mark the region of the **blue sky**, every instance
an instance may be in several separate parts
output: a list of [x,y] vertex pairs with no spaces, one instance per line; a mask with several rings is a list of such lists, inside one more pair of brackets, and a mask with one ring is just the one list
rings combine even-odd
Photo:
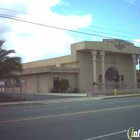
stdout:
[[[64,15],[64,16],[74,14],[81,15],[86,15],[90,14],[92,17],[92,24],[84,29],[91,30],[90,33],[111,37],[116,37],[132,41],[140,36],[136,35],[132,35],[134,34],[138,34],[140,35],[140,9],[140,1],[122,0],[120,4],[120,0],[114,0],[116,1],[108,0],[89,0],[83,1],[85,0],[78,2],[80,1],[75,2],[74,0],[65,1],[66,3],[66,5],[65,6],[60,4],[59,5],[52,8],[52,11]],[[92,40],[93,39],[91,35],[91,37],[87,36],[86,39]],[[118,31],[122,31],[122,32],[118,32],[107,30],[108,29],[116,30]],[[139,11],[134,9],[134,8],[138,7],[139,9]],[[80,31],[88,32],[90,31],[82,30]],[[123,32],[127,32],[129,33],[121,33]],[[114,35],[109,35],[111,34],[116,34]],[[97,27],[101,27],[102,28],[97,28]],[[109,34],[104,34],[107,33]],[[114,36],[117,35],[119,36]]]
[[[58,27],[86,33],[86,34],[71,32],[64,30],[60,30],[53,28],[22,22],[5,18],[0,18],[0,39],[5,39],[6,41],[4,46],[8,49],[16,49],[17,55],[22,57],[23,62],[27,62],[40,60],[55,57],[66,55],[70,55],[70,44],[82,41],[102,41],[102,39],[108,37],[112,38],[116,38],[125,40],[136,43],[134,44],[140,47],[140,0],[75,0],[35,0],[0,0],[0,13],[4,15],[12,16],[12,17],[32,22],[39,23],[46,25]],[[93,35],[87,35],[91,33]]]

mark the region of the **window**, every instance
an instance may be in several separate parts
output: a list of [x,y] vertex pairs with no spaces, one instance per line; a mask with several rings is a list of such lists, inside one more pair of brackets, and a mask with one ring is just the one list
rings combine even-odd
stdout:
[[7,86],[11,84],[11,81],[5,81],[5,85]]
[[20,80],[20,81],[23,85],[25,82],[25,80]]
[[21,82],[19,81],[21,80],[16,80],[16,87],[19,87]]
[[121,75],[121,81],[124,81],[124,77],[125,76]]
[[4,86],[5,82],[4,81],[0,81],[0,92],[4,92]]

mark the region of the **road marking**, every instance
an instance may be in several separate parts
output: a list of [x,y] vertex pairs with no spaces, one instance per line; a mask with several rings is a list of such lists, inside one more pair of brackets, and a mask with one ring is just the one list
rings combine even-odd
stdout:
[[124,131],[120,131],[112,133],[99,136],[91,138],[85,139],[86,140],[93,140],[97,139],[111,136],[123,133],[126,133],[128,131],[126,130],[122,130]]
[[31,111],[35,111],[46,110],[46,108],[42,108],[44,109],[38,109],[26,110],[22,110],[25,112]]
[[26,112],[30,112],[29,111],[33,112],[34,111],[38,111],[45,110],[54,109],[67,108],[67,106],[65,106],[61,107],[49,108],[37,109],[24,110],[22,111]]
[[0,121],[0,124],[5,123],[17,122],[22,121],[34,120],[43,119],[50,118],[61,117],[68,116],[77,115],[86,114],[98,112],[108,111],[121,109],[132,108],[136,107],[140,107],[140,104],[136,105],[126,106],[111,108],[108,108],[95,110],[91,110],[78,112],[75,112],[63,114],[52,115],[44,116],[29,118],[18,119],[12,120],[6,120]]

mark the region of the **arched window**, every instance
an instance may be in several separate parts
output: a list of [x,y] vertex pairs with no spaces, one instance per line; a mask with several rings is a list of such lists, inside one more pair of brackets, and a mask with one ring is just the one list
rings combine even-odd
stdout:
[[109,67],[106,72],[105,74],[105,78],[107,82],[113,81],[118,82],[119,82],[119,75],[118,70],[114,67]]
[[99,75],[99,81],[101,84],[102,80],[102,75]]
[[124,81],[124,77],[125,76],[121,75],[121,81]]

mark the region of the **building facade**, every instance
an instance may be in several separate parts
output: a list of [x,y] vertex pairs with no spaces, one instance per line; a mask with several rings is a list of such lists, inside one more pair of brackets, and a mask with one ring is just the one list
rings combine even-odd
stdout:
[[18,74],[20,79],[25,85],[24,92],[29,93],[34,92],[32,93],[51,92],[51,88],[58,88],[59,84],[59,80],[64,79],[69,79],[69,84],[71,88],[78,88],[80,92],[84,92],[92,90],[96,90],[101,91],[112,89],[115,87],[108,85],[114,83],[118,83],[116,88],[121,89],[123,88],[128,89],[133,89],[138,87],[137,82],[140,77],[140,72],[136,70],[136,65],[139,61],[140,52],[140,48],[135,46],[133,43],[127,42],[123,40],[113,39],[105,39],[101,42],[91,41],[87,41],[76,43],[71,45],[71,55],[43,60],[26,63],[23,64],[23,68],[24,70],[22,74]]

